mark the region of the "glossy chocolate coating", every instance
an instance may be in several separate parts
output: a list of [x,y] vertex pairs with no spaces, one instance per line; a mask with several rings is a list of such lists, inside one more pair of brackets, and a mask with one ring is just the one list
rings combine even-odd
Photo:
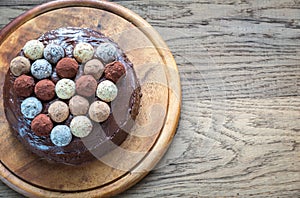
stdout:
[[[118,97],[123,97],[117,101],[123,103],[119,105],[118,112],[112,112],[107,120],[102,123],[93,123],[93,130],[90,135],[84,138],[80,138],[74,137],[69,145],[62,147],[55,146],[51,141],[49,137],[42,137],[38,136],[32,131],[30,125],[32,120],[24,118],[20,110],[20,105],[23,99],[18,97],[14,92],[13,83],[16,78],[10,71],[7,72],[4,87],[4,102],[6,117],[13,131],[21,142],[31,151],[41,157],[47,160],[72,165],[79,165],[95,158],[91,153],[96,152],[98,157],[103,155],[122,143],[126,138],[129,132],[122,129],[130,129],[137,114],[140,104],[140,99],[141,93],[139,84],[131,63],[126,56],[115,43],[101,34],[90,29],[74,28],[62,28],[50,31],[41,36],[38,40],[42,42],[45,46],[51,43],[58,44],[64,48],[66,53],[66,57],[74,58],[72,53],[75,45],[80,42],[85,42],[89,43],[95,48],[101,43],[107,42],[113,44],[119,50],[117,60],[124,64],[126,71],[126,76],[117,84],[119,91]],[[56,97],[53,101],[47,102],[43,102],[43,113],[47,114],[49,105],[58,99]],[[60,79],[55,70],[51,76],[51,80],[56,83]],[[80,63],[78,72],[74,80],[83,75],[83,65]],[[68,119],[61,124],[70,125],[72,114]],[[89,98],[90,103],[98,99],[94,96]],[[118,119],[116,120],[114,115],[118,114]],[[105,77],[96,82],[105,80]],[[23,55],[22,50],[19,55]],[[68,99],[64,101],[68,104]],[[129,95],[125,98],[123,95]]]

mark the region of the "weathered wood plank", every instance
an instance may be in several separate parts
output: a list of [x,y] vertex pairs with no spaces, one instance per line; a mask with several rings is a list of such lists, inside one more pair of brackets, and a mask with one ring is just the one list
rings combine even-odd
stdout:
[[[281,1],[273,5],[268,1],[260,3],[256,1],[245,1],[241,2],[235,1],[224,3],[220,1],[212,2],[191,1],[185,5],[177,1],[171,1],[167,4],[154,1],[126,1],[121,3],[135,11],[151,23],[164,37],[174,54],[179,66],[185,67],[182,73],[187,75],[194,74],[196,93],[201,93],[201,98],[206,99],[213,97],[224,98],[267,97],[288,96],[299,95],[299,86],[300,38],[299,32],[300,16],[300,4],[296,1]],[[12,6],[12,8],[0,7],[0,12],[5,16],[16,16],[28,7],[18,7]],[[4,18],[4,24],[12,18]]]
[[24,5],[34,6],[35,5],[39,5],[39,4],[51,1],[52,0],[0,0],[0,6],[9,6]]
[[[157,0],[115,1],[139,14],[158,30],[173,52],[181,73],[183,97],[182,114],[177,134],[165,159],[162,167],[154,170],[143,180],[119,197],[176,197],[180,196],[195,197],[245,196],[270,197],[298,197],[300,193],[300,157],[299,144],[300,76],[300,0],[294,0],[251,0],[188,0],[184,2],[177,0],[161,1]],[[41,3],[41,0],[0,1],[0,28],[25,10]],[[0,185],[0,197],[21,197],[4,185]]]
[[[300,125],[297,121],[300,117],[299,111],[300,97],[293,98],[263,99],[247,99],[214,101],[184,102],[181,123],[179,127],[179,132],[183,132],[187,137],[180,134],[175,139],[170,151],[166,156],[178,156],[170,159],[165,167],[155,170],[139,184],[125,193],[130,197],[138,197],[140,192],[147,197],[187,196],[192,197],[206,197],[241,196],[241,197],[254,195],[264,197],[287,196],[291,197],[299,195],[300,175],[299,133]],[[190,148],[181,155],[175,149],[180,144]],[[187,116],[195,113],[198,117]]]

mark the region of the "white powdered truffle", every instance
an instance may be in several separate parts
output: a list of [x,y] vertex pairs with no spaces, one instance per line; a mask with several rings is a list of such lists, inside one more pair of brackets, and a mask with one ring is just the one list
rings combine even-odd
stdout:
[[91,121],[88,117],[84,116],[77,116],[73,118],[70,124],[71,131],[74,136],[82,138],[88,136],[92,130],[93,128],[92,122]]
[[100,101],[96,101],[92,103],[89,109],[89,116],[93,121],[97,122],[101,122],[106,121],[110,114],[110,108],[108,104],[104,102]]
[[92,45],[88,43],[78,43],[75,47],[73,53],[74,56],[77,61],[83,63],[89,61],[87,60],[91,60],[94,54],[94,49]]
[[116,98],[118,91],[118,90],[115,84],[112,82],[108,80],[104,80],[98,85],[96,93],[97,97],[106,102],[110,102],[114,100]]
[[43,56],[44,47],[43,43],[37,40],[31,40],[27,42],[23,48],[24,53],[26,57],[32,60],[36,60],[42,58]]
[[62,99],[70,99],[75,93],[76,88],[75,83],[75,82],[69,79],[62,79],[58,81],[55,87],[55,91],[58,97]]

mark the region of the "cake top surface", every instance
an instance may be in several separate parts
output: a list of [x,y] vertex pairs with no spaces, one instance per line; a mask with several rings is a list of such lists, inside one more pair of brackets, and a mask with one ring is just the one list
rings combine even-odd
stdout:
[[[131,118],[136,116],[137,112],[131,112],[135,101],[132,97],[133,93],[139,86],[132,65],[117,44],[100,33],[86,28],[79,28],[70,27],[49,31],[36,40],[31,40],[26,43],[18,56],[11,61],[10,68],[10,73],[7,77],[5,84],[13,84],[5,95],[16,103],[6,103],[8,107],[18,106],[19,111],[15,112],[14,119],[9,119],[13,129],[18,130],[18,135],[27,140],[30,147],[58,154],[69,152],[75,152],[91,149],[83,147],[82,138],[90,139],[99,134],[96,129],[102,128],[101,141],[110,140]],[[115,101],[122,101],[117,113],[123,115],[121,120],[115,120],[111,107],[117,97],[122,98]],[[96,147],[96,143],[88,146]]]

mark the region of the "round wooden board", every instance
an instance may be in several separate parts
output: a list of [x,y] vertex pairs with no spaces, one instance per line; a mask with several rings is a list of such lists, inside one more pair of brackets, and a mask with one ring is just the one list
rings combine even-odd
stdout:
[[[0,109],[0,179],[12,188],[25,196],[44,197],[87,197],[110,196],[117,194],[129,188],[143,178],[158,162],[164,154],[174,135],[179,120],[181,96],[180,83],[177,67],[172,55],[162,39],[154,29],[140,17],[129,10],[113,3],[89,0],[66,0],[62,1],[56,1],[41,5],[21,15],[0,31],[0,98],[1,102]],[[66,26],[87,27],[103,33],[118,43],[133,63],[142,87],[142,105],[134,128],[130,131],[130,135],[121,146],[103,157],[79,167],[54,164],[49,163],[25,150],[12,134],[4,113],[2,91],[3,93],[4,76],[8,69],[10,60],[14,58],[27,41],[38,37],[46,31]]]

